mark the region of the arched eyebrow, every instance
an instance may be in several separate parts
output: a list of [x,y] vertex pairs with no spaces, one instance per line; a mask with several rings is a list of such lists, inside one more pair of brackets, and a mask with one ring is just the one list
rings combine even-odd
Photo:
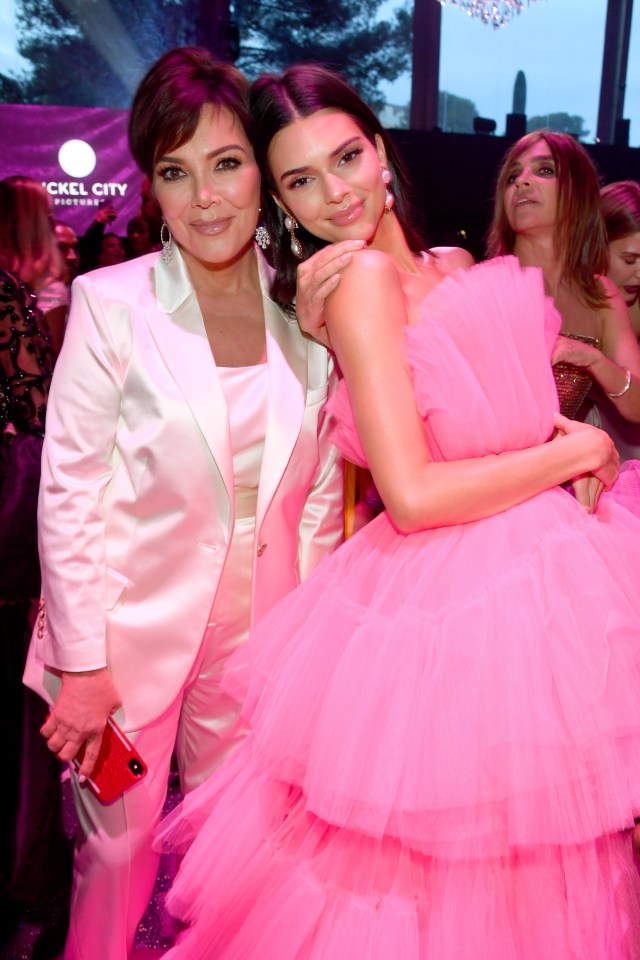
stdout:
[[[227,152],[237,150],[246,154],[246,148],[239,144],[231,143],[216,149],[206,154],[206,159],[210,160]],[[160,157],[157,162],[160,163],[166,162],[179,163],[183,162],[179,156],[165,155],[167,156]]]

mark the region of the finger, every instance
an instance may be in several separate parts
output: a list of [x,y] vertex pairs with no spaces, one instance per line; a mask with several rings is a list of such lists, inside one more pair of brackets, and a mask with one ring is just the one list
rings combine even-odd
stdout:
[[573,425],[573,422],[558,412],[554,414],[554,426],[564,432]]
[[595,485],[594,490],[593,505],[592,512],[595,512],[601,495],[604,489],[604,485],[599,481]]
[[45,739],[49,739],[50,736],[56,731],[57,727],[57,721],[53,713],[50,713],[44,723],[40,729],[40,733]]
[[334,291],[340,280],[340,274],[336,273],[331,276],[320,284],[315,292],[308,302],[311,304],[315,301],[320,301],[321,305],[326,300],[330,293]]
[[91,776],[99,754],[102,741],[102,733],[92,738],[86,742],[84,758],[78,772],[79,781],[82,783]]
[[69,762],[73,761],[82,747],[85,741],[75,739],[71,740],[67,740],[59,750],[55,751],[57,756],[60,761]]

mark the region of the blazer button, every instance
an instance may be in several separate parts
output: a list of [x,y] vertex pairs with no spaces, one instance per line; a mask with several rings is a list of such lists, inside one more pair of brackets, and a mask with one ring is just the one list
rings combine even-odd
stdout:
[[268,544],[264,543],[260,545],[259,546],[257,550],[257,557],[261,557],[267,548],[267,545]]

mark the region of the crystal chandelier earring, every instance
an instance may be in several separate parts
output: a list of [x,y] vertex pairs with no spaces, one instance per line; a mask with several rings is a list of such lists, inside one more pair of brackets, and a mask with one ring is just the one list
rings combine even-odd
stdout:
[[295,229],[299,226],[297,222],[291,215],[286,215],[284,219],[284,224],[290,235],[290,247],[293,254],[297,259],[301,260],[304,258],[304,254],[302,246],[298,238],[295,233]]
[[392,177],[391,171],[387,168],[382,168],[381,175],[386,188],[385,195],[385,206],[384,204],[385,213],[390,213],[395,203],[395,196],[389,185],[391,183]]
[[[486,24],[490,24],[495,28],[504,27],[515,15],[519,15],[525,7],[525,0],[448,0],[452,6],[457,6],[471,17],[479,19]],[[435,0],[442,6],[446,5],[447,0]],[[537,0],[526,0],[527,5],[532,2],[537,2]]]
[[164,263],[169,264],[172,259],[172,255],[173,251],[172,246],[172,236],[168,225],[163,217],[160,234],[160,238],[162,246],[162,259]]
[[[267,228],[260,222],[255,229],[255,242],[264,250],[271,244],[270,236]],[[261,207],[258,212],[259,217],[261,213]]]

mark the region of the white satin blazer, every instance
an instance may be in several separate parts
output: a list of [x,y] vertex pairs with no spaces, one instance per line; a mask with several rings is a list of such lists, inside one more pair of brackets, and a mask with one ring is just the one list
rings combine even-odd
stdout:
[[[234,479],[227,410],[197,299],[179,250],[167,266],[156,253],[79,277],[74,283],[70,315],[64,345],[55,369],[48,406],[39,505],[39,537],[46,622],[27,669],[26,682],[53,700],[59,687],[57,672],[95,669],[107,665],[123,699],[126,729],[136,729],[160,715],[178,694],[196,658],[220,578],[234,525]],[[252,607],[253,623],[340,543],[343,530],[343,479],[340,459],[330,440],[322,408],[337,379],[327,350],[311,340],[269,299],[270,269],[257,250],[263,294],[269,379],[268,420],[257,500]]]

